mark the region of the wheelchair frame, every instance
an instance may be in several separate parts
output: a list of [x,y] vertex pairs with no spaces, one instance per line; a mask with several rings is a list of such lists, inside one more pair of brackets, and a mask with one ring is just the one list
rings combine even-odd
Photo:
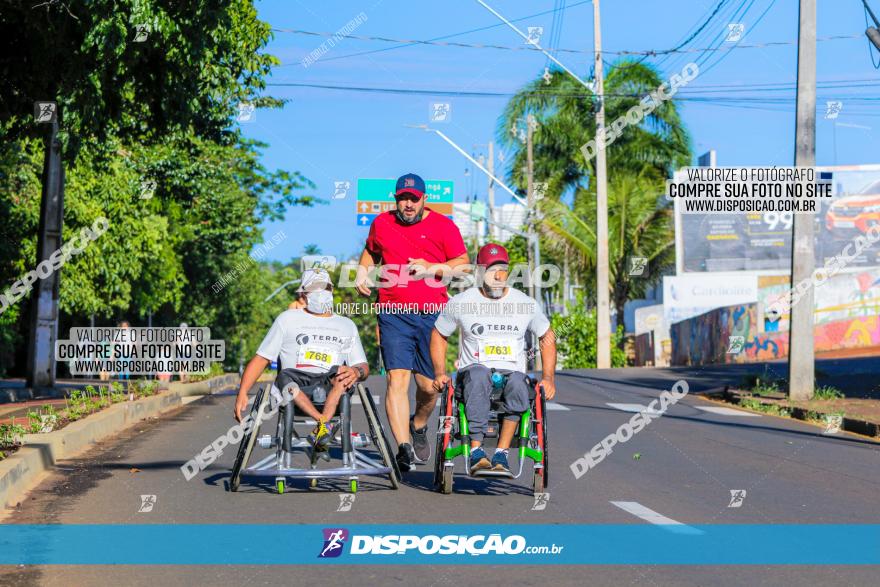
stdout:
[[[515,438],[519,469],[516,475],[488,470],[479,471],[474,475],[470,475],[468,464],[471,450],[469,433],[464,401],[458,398],[455,386],[450,380],[441,398],[438,434],[435,456],[434,488],[444,494],[452,493],[455,459],[460,456],[464,456],[466,469],[470,478],[519,478],[522,473],[525,459],[529,458],[534,462],[532,487],[535,493],[542,493],[548,485],[549,455],[547,440],[546,411],[546,402],[543,387],[533,378],[529,376],[530,388],[530,410],[521,414]],[[497,421],[500,429],[501,416],[496,413]],[[493,396],[491,400],[493,407],[498,398]],[[457,446],[452,442],[457,438],[461,441]]]
[[[393,489],[399,489],[400,472],[381,423],[370,390],[359,383],[348,389],[341,397],[337,414],[329,421],[338,425],[328,448],[342,447],[342,467],[320,469],[316,466],[318,455],[313,450],[310,442],[296,433],[295,424],[306,424],[306,419],[296,419],[296,407],[292,401],[280,406],[274,436],[266,435],[259,437],[260,426],[264,423],[258,419],[269,399],[270,383],[260,387],[250,411],[255,423],[242,439],[230,477],[230,490],[234,492],[238,490],[243,475],[263,477],[275,477],[275,488],[279,494],[284,493],[287,478],[310,478],[310,487],[315,487],[320,478],[348,478],[350,492],[357,492],[359,475],[388,476]],[[351,425],[351,395],[356,390],[367,419],[369,431],[369,441],[360,447],[352,440]],[[276,450],[251,466],[247,466],[257,440],[262,448]],[[309,456],[310,468],[299,468],[291,465],[295,452],[304,452]],[[378,451],[382,462],[369,457],[359,450],[371,443]]]

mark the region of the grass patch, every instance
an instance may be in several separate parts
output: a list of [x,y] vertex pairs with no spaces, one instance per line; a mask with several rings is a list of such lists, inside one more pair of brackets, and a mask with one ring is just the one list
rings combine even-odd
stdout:
[[824,385],[815,389],[813,399],[818,400],[828,400],[839,399],[845,397],[836,387]]
[[753,384],[748,390],[753,394],[759,396],[771,396],[778,395],[782,393],[779,382],[777,380],[756,378]]
[[790,411],[775,404],[765,404],[754,398],[745,398],[741,400],[740,405],[744,408],[768,414],[784,417],[790,417]]

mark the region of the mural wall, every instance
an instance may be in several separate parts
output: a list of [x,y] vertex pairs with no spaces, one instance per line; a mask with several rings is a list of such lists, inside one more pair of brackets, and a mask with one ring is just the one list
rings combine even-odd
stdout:
[[[696,317],[671,325],[672,365],[689,365],[757,362],[785,358],[788,354],[789,332],[761,332],[757,323],[757,304],[742,304],[713,310]],[[871,315],[824,322],[815,325],[814,340],[816,354],[843,352],[880,346],[880,315]]]

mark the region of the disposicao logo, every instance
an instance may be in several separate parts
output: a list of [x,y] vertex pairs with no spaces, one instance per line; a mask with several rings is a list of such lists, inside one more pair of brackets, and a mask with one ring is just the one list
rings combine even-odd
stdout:
[[322,549],[317,558],[328,558],[339,557],[343,551],[345,542],[348,538],[349,534],[348,530],[343,528],[326,528],[322,530],[324,539]]

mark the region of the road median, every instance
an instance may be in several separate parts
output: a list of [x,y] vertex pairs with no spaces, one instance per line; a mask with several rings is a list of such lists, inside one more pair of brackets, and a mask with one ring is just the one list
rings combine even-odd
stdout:
[[871,399],[861,399],[841,398],[829,400],[814,400],[803,402],[794,402],[782,397],[762,397],[742,390],[730,389],[706,398],[719,400],[751,411],[799,420],[828,428],[832,426],[841,431],[853,433],[875,439],[880,439],[880,401]]
[[74,457],[102,440],[122,431],[137,423],[184,405],[182,398],[187,396],[212,394],[238,384],[238,374],[227,374],[203,381],[191,383],[171,383],[170,388],[154,395],[113,405],[66,425],[62,429],[46,433],[24,435],[24,445],[0,462],[0,502],[6,508],[14,508],[23,497],[41,481],[44,474],[50,472],[58,461]]

